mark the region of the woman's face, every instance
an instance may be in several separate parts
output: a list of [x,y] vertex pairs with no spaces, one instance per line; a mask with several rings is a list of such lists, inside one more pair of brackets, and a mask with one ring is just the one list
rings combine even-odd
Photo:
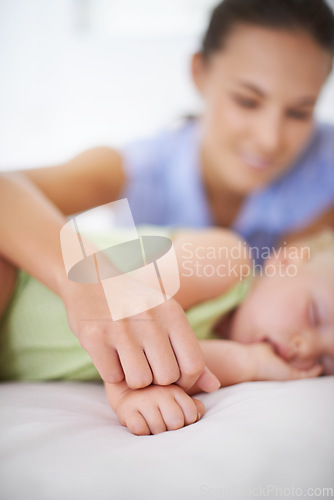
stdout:
[[230,34],[223,49],[212,54],[208,61],[204,62],[199,54],[195,55],[193,61],[193,73],[195,82],[205,101],[205,110],[203,116],[203,167],[215,182],[241,194],[263,186],[279,176],[289,168],[307,143],[313,128],[313,111],[316,100],[330,70],[331,55],[314,41],[307,33],[275,30],[249,25],[239,25]]

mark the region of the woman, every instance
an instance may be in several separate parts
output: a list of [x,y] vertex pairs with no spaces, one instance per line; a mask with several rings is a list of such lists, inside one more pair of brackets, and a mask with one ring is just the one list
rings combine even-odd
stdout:
[[176,381],[185,389],[196,381],[203,390],[214,390],[218,382],[204,366],[203,358],[182,310],[173,299],[134,318],[153,320],[144,324],[139,321],[107,323],[86,318],[105,318],[105,299],[100,286],[70,282],[65,274],[59,243],[59,231],[66,221],[65,216],[124,197],[128,197],[135,223],[197,226],[218,225],[235,229],[256,248],[269,247],[285,239],[287,233],[310,232],[330,222],[333,226],[334,180],[334,127],[314,124],[313,109],[318,96],[331,70],[334,51],[334,15],[323,0],[224,0],[214,11],[200,52],[193,57],[193,78],[206,103],[202,117],[174,131],[163,133],[151,140],[134,144],[120,152],[107,148],[98,148],[85,152],[63,165],[2,175],[0,187],[0,213],[5,214],[0,221],[1,282],[0,311],[6,308],[15,285],[17,266],[38,279],[62,298],[71,328],[106,382],[120,382],[124,377],[131,388],[139,388],[154,383],[168,385]]

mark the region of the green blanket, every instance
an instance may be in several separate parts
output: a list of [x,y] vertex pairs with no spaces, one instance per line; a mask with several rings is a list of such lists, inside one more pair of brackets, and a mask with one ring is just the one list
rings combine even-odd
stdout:
[[[61,299],[46,287],[23,271],[19,271],[16,287],[11,301],[0,321],[0,380],[28,380],[33,381],[56,380],[101,380],[100,376],[87,353],[81,346],[69,327],[65,308]],[[225,294],[215,299],[196,306],[186,311],[187,316],[195,334],[198,339],[214,338],[213,328],[219,318],[237,306],[243,299],[248,291],[250,279],[238,283]],[[99,244],[104,239],[93,237],[95,243]]]

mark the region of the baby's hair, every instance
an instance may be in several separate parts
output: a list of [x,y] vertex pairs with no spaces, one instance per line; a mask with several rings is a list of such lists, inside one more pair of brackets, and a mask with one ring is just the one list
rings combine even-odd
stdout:
[[334,232],[333,230],[328,228],[324,230],[310,238],[309,242],[311,247],[315,251],[328,250],[332,248],[333,248],[334,251]]
[[301,246],[306,247],[310,250],[310,256],[313,257],[321,252],[326,251],[333,251],[333,259],[334,257],[334,231],[330,228],[326,228],[319,232],[314,235],[298,240],[297,244]]

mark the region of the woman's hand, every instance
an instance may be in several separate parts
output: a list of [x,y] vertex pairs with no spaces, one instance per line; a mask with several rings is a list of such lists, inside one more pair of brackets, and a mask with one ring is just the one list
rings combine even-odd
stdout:
[[171,385],[167,387],[152,386],[137,390],[128,389],[124,391],[117,404],[116,412],[121,424],[129,429],[133,434],[142,435],[156,434],[167,431],[180,429],[185,426],[196,422],[205,414],[205,406],[200,400],[190,397],[179,387],[175,385]]
[[[68,280],[62,288],[62,296],[67,312],[69,325],[81,344],[88,353],[104,381],[116,384],[125,378],[129,388],[136,389],[145,387],[151,384],[168,385],[176,383],[186,390],[196,382],[202,391],[210,392],[219,388],[219,380],[206,368],[203,355],[183,309],[175,300],[171,299],[158,306],[136,315],[115,321],[111,318],[103,288],[101,283],[90,284],[73,282]],[[117,288],[113,292],[117,297]]]
[[249,351],[249,355],[252,365],[252,376],[251,380],[261,381],[268,380],[294,380],[306,378],[311,378],[319,376],[322,372],[323,368],[321,365],[317,364],[306,370],[301,370],[293,366],[276,354],[273,348],[269,343],[263,342],[259,343],[247,345]]

